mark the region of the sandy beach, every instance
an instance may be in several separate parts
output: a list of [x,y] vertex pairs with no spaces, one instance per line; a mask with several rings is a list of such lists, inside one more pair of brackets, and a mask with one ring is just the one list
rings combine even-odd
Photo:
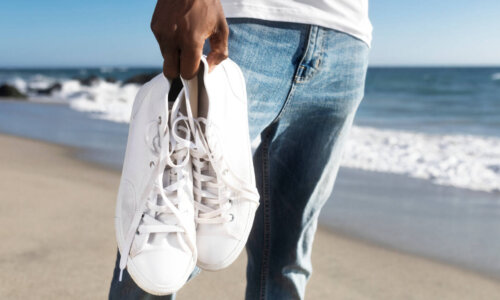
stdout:
[[[116,249],[113,224],[115,195],[119,181],[119,172],[75,159],[78,150],[0,134],[0,186],[1,190],[0,235],[4,238],[0,252],[0,299],[106,299],[113,269]],[[313,255],[314,272],[308,286],[307,299],[498,299],[500,295],[500,282],[469,271],[372,245],[321,228],[317,235]],[[234,265],[223,271],[215,273],[205,272],[187,284],[179,294],[179,299],[243,299],[246,258],[243,254]]]

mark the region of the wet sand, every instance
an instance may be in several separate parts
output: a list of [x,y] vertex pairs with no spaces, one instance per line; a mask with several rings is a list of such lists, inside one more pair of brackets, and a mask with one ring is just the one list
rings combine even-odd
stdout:
[[333,194],[325,205],[320,216],[320,224],[339,232],[407,253],[414,254],[479,272],[500,279],[500,193],[490,193],[434,184],[428,180],[412,178],[403,175],[366,171],[357,169],[341,168]]
[[[0,134],[0,235],[3,239],[0,249],[0,299],[106,299],[114,264],[116,246],[113,227],[114,205],[120,173],[100,166],[75,159],[79,155],[78,150]],[[320,228],[317,236],[313,253],[313,273],[307,291],[307,299],[500,299],[500,282],[476,273],[415,256],[393,251]],[[179,294],[179,299],[242,299],[245,285],[245,257],[243,254],[236,263],[226,270],[215,273],[206,272],[187,284]]]

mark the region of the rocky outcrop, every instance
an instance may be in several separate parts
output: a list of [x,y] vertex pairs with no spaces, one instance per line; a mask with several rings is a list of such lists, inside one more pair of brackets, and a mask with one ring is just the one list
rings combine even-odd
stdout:
[[111,77],[106,77],[104,80],[109,83],[116,83],[117,81],[115,78]]
[[29,89],[30,92],[33,92],[39,95],[50,95],[54,92],[56,91],[60,91],[62,89],[62,85],[59,83],[55,83],[53,84],[47,88],[43,89]]
[[5,97],[3,98],[18,99],[20,100],[28,98],[25,95],[19,91],[16,87],[7,84],[3,84],[1,85],[0,86],[0,98]]
[[94,75],[89,76],[84,78],[74,78],[79,81],[81,85],[86,86],[91,86],[98,82],[99,81],[99,77]]

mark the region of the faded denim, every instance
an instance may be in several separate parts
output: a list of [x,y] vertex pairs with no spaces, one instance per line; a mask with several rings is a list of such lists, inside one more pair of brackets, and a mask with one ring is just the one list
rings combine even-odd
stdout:
[[[363,96],[369,49],[365,43],[345,33],[317,26],[250,19],[228,19],[230,29],[229,44],[229,55],[241,68],[246,80],[249,105],[249,120],[251,137],[255,142],[254,162],[258,187],[261,198],[254,224],[247,246],[248,257],[246,299],[303,299],[307,282],[312,272],[311,251],[319,213],[332,191],[339,165],[342,149],[358,106]],[[118,268],[116,266],[110,291],[110,299],[174,299],[174,296],[157,297],[149,295],[139,289],[125,272],[123,282],[117,282]]]

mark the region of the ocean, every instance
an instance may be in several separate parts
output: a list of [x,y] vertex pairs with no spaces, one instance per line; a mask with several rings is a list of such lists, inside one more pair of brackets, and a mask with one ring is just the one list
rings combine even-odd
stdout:
[[[500,67],[478,68],[395,68],[371,67],[367,73],[365,97],[359,108],[354,127],[344,153],[343,166],[358,169],[399,174],[428,180],[435,184],[496,193],[500,191]],[[161,72],[160,68],[116,68],[95,68],[4,69],[0,69],[0,84],[8,83],[28,95],[32,101],[67,104],[70,109],[84,113],[92,118],[119,123],[128,123],[133,100],[140,85],[134,84],[123,84],[128,78],[140,74]],[[47,93],[42,92],[57,83],[61,84],[60,88]],[[87,79],[87,85],[80,80]]]

